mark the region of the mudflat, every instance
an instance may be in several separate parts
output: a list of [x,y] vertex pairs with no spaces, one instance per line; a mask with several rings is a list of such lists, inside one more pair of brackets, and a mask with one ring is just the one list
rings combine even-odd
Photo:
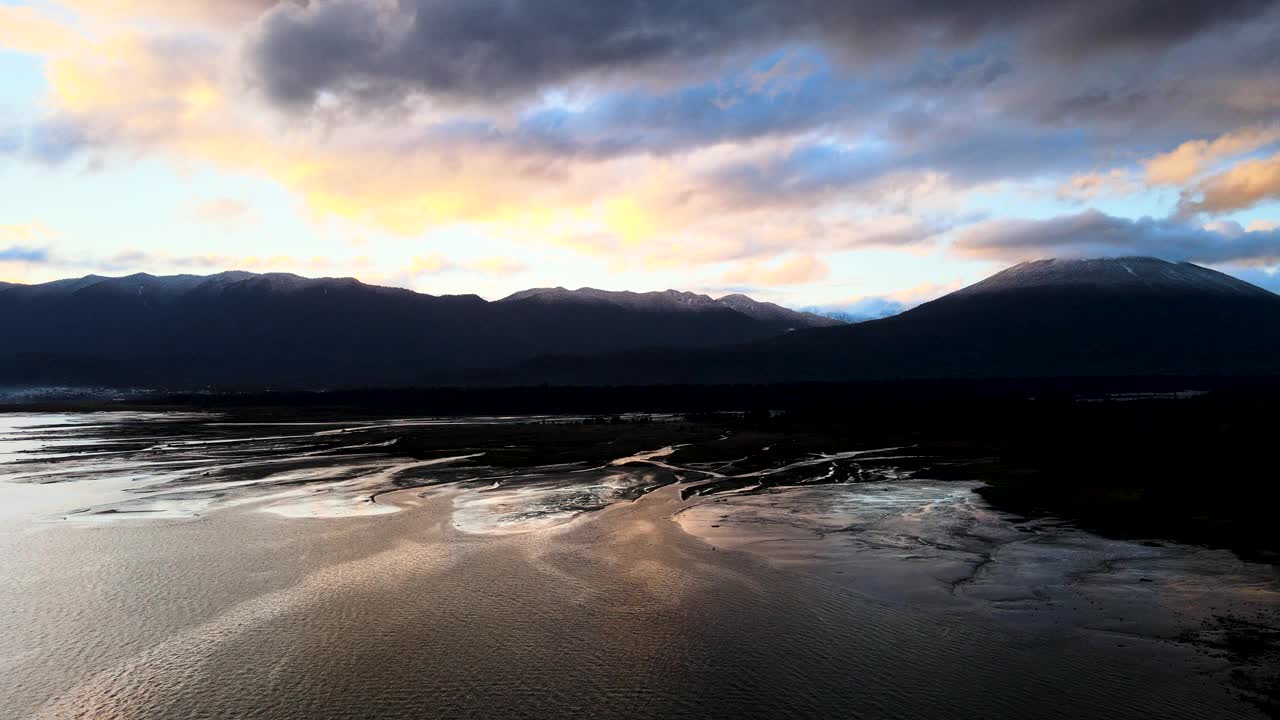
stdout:
[[771,429],[687,418],[520,418],[270,419],[209,414],[6,414],[0,438],[0,560],[7,576],[0,595],[7,630],[0,641],[3,715],[18,717],[168,718],[173,717],[620,717],[1263,717],[1268,708],[1279,590],[1273,565],[1243,561],[1230,551],[1155,539],[1103,537],[1066,521],[1010,514],[977,495],[978,481],[938,479],[901,447],[808,447],[800,436],[780,448]]

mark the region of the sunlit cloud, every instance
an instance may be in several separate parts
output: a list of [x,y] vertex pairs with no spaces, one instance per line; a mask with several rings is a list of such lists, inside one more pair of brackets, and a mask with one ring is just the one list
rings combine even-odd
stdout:
[[46,242],[56,239],[57,235],[42,222],[36,221],[22,224],[0,224],[0,243],[21,243]]
[[[408,258],[450,258],[433,273],[471,277],[480,286],[527,272],[529,252],[562,251],[600,263],[611,273],[642,272],[671,277],[723,275],[764,287],[840,281],[836,254],[883,248],[916,255],[946,253],[948,232],[984,216],[997,223],[1020,208],[981,200],[1000,195],[1036,204],[1040,213],[1068,216],[1079,203],[1134,203],[1128,223],[1183,190],[1180,213],[1222,216],[1277,199],[1276,157],[1257,157],[1279,141],[1280,84],[1257,70],[1278,59],[1273,41],[1280,10],[1252,2],[1200,2],[1170,21],[1145,2],[1125,9],[1081,1],[1049,6],[1002,2],[977,7],[931,2],[894,6],[826,1],[800,7],[770,0],[645,5],[517,0],[502,14],[459,0],[192,1],[78,0],[35,6],[0,6],[0,45],[39,57],[47,94],[0,143],[0,158],[107,174],[145,158],[159,158],[180,171],[265,178],[291,199],[284,212],[404,242],[405,249],[365,243],[357,257],[333,254],[317,262],[300,236],[286,252],[231,256],[201,248],[141,248],[133,269],[231,267],[230,263],[411,282],[429,266],[413,269]],[[280,211],[247,197],[207,197],[176,213],[192,224],[260,225]],[[500,244],[486,261],[423,240],[444,229],[458,229]],[[1025,253],[986,248],[964,232],[954,251],[1006,259]],[[1078,242],[1043,245],[1044,251],[1095,247]],[[1132,241],[1130,247],[1157,252],[1160,243]],[[58,242],[6,244],[59,250]]]
[[1181,186],[1196,178],[1201,172],[1211,167],[1215,162],[1234,157],[1280,142],[1280,125],[1264,128],[1248,128],[1227,133],[1211,141],[1202,140],[1188,141],[1169,152],[1153,158],[1145,162],[1147,182],[1156,185],[1168,185]]
[[61,4],[76,11],[89,18],[127,20],[139,22],[153,22],[158,21],[206,25],[211,22],[220,24],[233,25],[250,21],[277,4],[281,0],[63,0]]
[[51,55],[61,53],[80,46],[84,43],[85,38],[70,27],[45,13],[36,7],[24,5],[0,5],[0,50],[39,55]]
[[772,263],[745,261],[734,266],[723,276],[722,281],[729,284],[774,286],[779,285],[793,285],[823,280],[829,275],[830,269],[826,262],[809,255],[797,255]]
[[1280,152],[1267,158],[1243,161],[1220,173],[1208,177],[1186,193],[1178,207],[1184,214],[1197,212],[1220,213],[1249,208],[1265,201],[1280,198]]
[[1140,192],[1144,186],[1126,169],[1118,168],[1107,172],[1095,172],[1076,174],[1060,185],[1057,191],[1057,196],[1062,199],[1079,202],[1086,202],[1105,197],[1111,198],[1128,196]]
[[499,276],[505,276],[517,274],[526,271],[528,267],[527,263],[516,259],[501,257],[490,257],[476,260],[465,265],[471,270],[478,273]]

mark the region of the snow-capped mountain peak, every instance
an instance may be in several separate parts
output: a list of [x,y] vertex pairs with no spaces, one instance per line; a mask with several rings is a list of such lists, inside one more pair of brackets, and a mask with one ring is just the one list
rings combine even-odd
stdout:
[[1021,263],[954,293],[951,297],[965,297],[1016,290],[1085,288],[1117,292],[1183,294],[1187,293],[1240,296],[1269,296],[1271,292],[1222,273],[1187,262],[1176,263],[1151,257],[1120,257],[1084,259],[1047,259]]

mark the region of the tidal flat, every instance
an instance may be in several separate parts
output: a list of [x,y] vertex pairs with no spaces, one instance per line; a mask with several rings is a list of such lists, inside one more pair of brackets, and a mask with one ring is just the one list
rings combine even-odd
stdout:
[[989,497],[1009,477],[1050,477],[1043,459],[961,433],[940,432],[937,417],[902,425],[869,416],[840,424],[756,414],[576,416],[386,417],[264,409],[219,412],[174,410],[0,414],[0,618],[0,716],[54,718],[665,717],[1240,717],[1275,716],[1280,651],[1280,578],[1263,545],[1232,548],[1246,532],[1186,543],[1181,524],[1141,524],[1139,534],[1113,532],[1097,520]]

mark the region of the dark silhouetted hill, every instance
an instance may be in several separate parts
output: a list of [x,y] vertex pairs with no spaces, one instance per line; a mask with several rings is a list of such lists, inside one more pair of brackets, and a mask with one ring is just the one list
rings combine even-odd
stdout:
[[512,298],[492,303],[472,295],[439,297],[368,285],[353,279],[309,279],[293,275],[229,272],[211,276],[184,275],[163,277],[141,274],[118,278],[91,276],[42,284],[0,286],[0,327],[5,341],[0,350],[0,385],[82,384],[147,387],[307,388],[412,385],[466,380],[472,374],[555,353],[600,354],[655,347],[696,348],[762,340],[786,330],[776,318],[762,320],[702,296],[670,291],[636,296],[642,300],[685,298],[688,302],[564,302],[544,297]]
[[689,352],[653,351],[608,359],[540,358],[494,383],[740,383],[955,378],[1030,378],[1179,375],[1228,376],[1269,375],[1280,372],[1280,296],[1218,272],[1187,263],[1171,263],[1150,257],[1088,260],[1044,260],[1017,265],[983,281],[893,317],[837,327],[801,330],[766,340],[723,349]]

